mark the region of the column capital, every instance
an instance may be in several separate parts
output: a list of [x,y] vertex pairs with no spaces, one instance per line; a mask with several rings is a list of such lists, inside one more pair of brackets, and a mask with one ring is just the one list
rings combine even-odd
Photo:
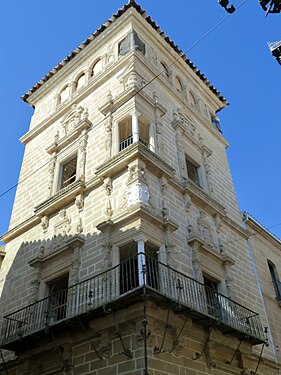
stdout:
[[138,233],[134,238],[134,241],[137,242],[144,242],[144,243],[148,241],[147,237],[142,233]]

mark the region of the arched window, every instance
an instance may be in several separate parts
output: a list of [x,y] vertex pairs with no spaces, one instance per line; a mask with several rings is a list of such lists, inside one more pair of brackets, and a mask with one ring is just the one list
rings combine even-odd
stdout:
[[165,77],[167,79],[169,79],[169,74],[166,64],[162,62],[160,62],[160,66],[161,72]]
[[61,91],[59,95],[59,104],[64,102],[68,100],[69,98],[70,91],[69,86],[65,86]]
[[196,105],[196,100],[194,95],[190,90],[189,92],[189,103],[193,106],[195,107]]
[[102,71],[102,60],[100,59],[96,61],[92,68],[91,76],[93,76],[91,77],[95,76]]
[[182,94],[183,92],[183,86],[181,81],[179,77],[176,77],[175,80],[175,87],[178,92]]
[[76,82],[76,88],[75,86],[76,91],[83,87],[85,85],[86,81],[86,77],[85,73],[82,73],[78,78]]

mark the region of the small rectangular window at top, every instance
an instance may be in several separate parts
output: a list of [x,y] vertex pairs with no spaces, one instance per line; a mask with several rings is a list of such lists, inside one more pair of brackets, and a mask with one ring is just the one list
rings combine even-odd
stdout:
[[76,181],[77,171],[77,156],[75,156],[75,157],[66,163],[62,166],[62,172],[61,189],[62,189],[68,186],[74,182]]
[[186,159],[186,165],[188,178],[199,186],[200,186],[200,184],[198,172],[198,167],[192,163],[189,159]]

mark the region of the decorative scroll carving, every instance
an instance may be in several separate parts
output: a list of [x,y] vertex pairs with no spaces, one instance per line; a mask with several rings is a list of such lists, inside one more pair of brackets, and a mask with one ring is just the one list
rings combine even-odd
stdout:
[[[176,264],[174,256],[175,250],[175,246],[174,242],[170,241],[169,238],[167,238],[167,242],[166,240],[165,245],[167,256],[167,265],[172,268],[174,269],[176,268]],[[167,233],[166,237],[170,237],[169,236]]]
[[183,138],[183,132],[181,131],[177,131],[176,134],[176,144],[178,159],[179,168],[180,178],[181,181],[186,180],[186,165],[184,149],[182,140]]
[[61,124],[63,131],[64,132],[60,133],[60,138],[68,134],[74,130],[78,125],[81,121],[88,119],[89,113],[88,115],[88,110],[83,108],[84,107],[77,107],[77,105],[74,105],[71,110],[70,113],[66,114],[64,118],[62,119]]
[[128,178],[127,183],[130,184],[136,181],[140,181],[146,183],[148,182],[148,174],[146,166],[142,161],[138,160],[136,160],[128,166]]
[[79,274],[81,262],[80,248],[75,248],[74,253],[72,258],[71,267],[70,284],[73,285],[79,282],[80,281]]
[[[108,116],[110,117],[105,122],[104,126],[105,130],[105,142],[106,154],[106,158],[109,159],[111,158],[112,142],[112,116]],[[111,96],[111,91],[110,94]],[[112,101],[112,96],[111,99]]]
[[30,295],[29,302],[30,304],[35,303],[38,299],[38,295],[40,283],[40,269],[38,269],[36,277],[32,280],[31,279],[30,286]]
[[191,257],[193,270],[194,276],[195,279],[200,282],[204,282],[203,275],[201,268],[201,264],[198,250],[194,248],[192,250]]
[[182,114],[180,110],[176,110],[178,111],[173,111],[173,120],[172,125],[175,129],[176,126],[178,126],[182,129],[184,133],[188,133],[192,136],[195,136],[196,127],[191,121],[188,117],[183,114]]
[[110,242],[106,242],[102,244],[103,252],[103,265],[102,267],[103,271],[107,270],[112,267],[111,253],[112,249],[112,243]]
[[214,247],[211,229],[209,225],[206,220],[206,214],[204,211],[200,211],[199,216],[197,220],[198,227],[198,231],[201,237],[205,244],[213,248]]
[[79,165],[80,171],[79,176],[80,174],[80,179],[85,179],[85,167],[86,163],[87,147],[88,135],[86,130],[84,130],[81,135],[79,142],[79,154],[80,152],[79,159]]
[[49,165],[49,170],[48,168],[49,174],[50,174],[48,187],[49,191],[49,194],[51,197],[53,189],[54,175],[56,163],[57,155],[56,153],[53,153],[52,158]]

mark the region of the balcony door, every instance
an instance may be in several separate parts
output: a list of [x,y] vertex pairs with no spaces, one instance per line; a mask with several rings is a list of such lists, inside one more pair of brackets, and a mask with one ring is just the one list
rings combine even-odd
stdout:
[[145,244],[145,256],[140,260],[141,255],[138,255],[138,244],[134,241],[119,248],[120,254],[120,269],[119,278],[120,290],[120,294],[123,294],[133,290],[139,287],[142,283],[141,279],[145,279],[146,285],[158,290],[159,288],[159,279],[158,256],[158,249],[156,246],[149,244]]
[[66,318],[67,307],[68,289],[68,283],[69,275],[65,274],[53,280],[47,284],[48,288],[48,295],[49,293],[47,312],[47,319],[50,324],[63,319]]

